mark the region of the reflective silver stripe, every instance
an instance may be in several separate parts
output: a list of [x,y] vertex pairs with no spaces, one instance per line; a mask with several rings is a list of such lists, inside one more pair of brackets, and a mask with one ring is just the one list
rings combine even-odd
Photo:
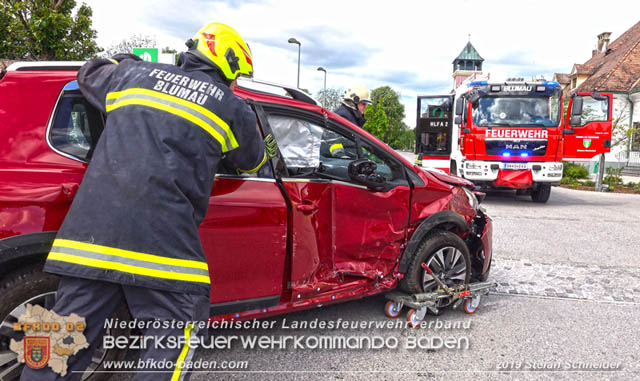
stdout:
[[159,97],[152,96],[152,95],[136,93],[131,93],[129,94],[121,95],[116,98],[106,98],[106,105],[111,105],[116,104],[121,101],[124,101],[128,99],[139,99],[148,100],[163,104],[180,110],[186,112],[203,121],[216,130],[223,138],[228,148],[231,149],[234,147],[225,130],[218,125],[217,123],[207,116],[190,107]]
[[53,246],[51,251],[60,253],[69,254],[81,257],[119,263],[133,266],[146,268],[156,270],[185,274],[210,276],[208,270],[179,266],[174,266],[152,262],[117,256],[82,250],[59,246]]
[[[187,354],[183,362],[187,365],[192,363],[193,356],[198,346],[190,346],[188,350]],[[192,370],[192,367],[186,367],[181,370],[179,379],[180,381],[184,380],[185,376]],[[198,324],[195,324],[191,331],[189,336],[189,340],[197,335],[199,331]]]

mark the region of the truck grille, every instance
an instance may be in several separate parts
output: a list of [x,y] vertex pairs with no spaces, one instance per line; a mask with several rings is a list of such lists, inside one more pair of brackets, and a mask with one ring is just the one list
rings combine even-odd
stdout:
[[500,156],[508,152],[511,156],[544,156],[546,153],[548,141],[530,140],[489,140],[485,142],[487,155],[493,155]]

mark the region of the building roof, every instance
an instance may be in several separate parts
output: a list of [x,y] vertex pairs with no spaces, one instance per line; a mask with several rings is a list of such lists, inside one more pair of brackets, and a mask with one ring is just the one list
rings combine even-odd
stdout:
[[602,91],[629,92],[640,87],[640,22],[638,22],[610,44],[605,52],[597,52],[586,62],[582,66],[593,71],[591,76],[578,86],[577,91]]
[[562,85],[566,85],[570,83],[570,74],[562,73],[554,73],[554,77],[553,78],[554,80]]
[[585,75],[591,75],[594,73],[595,69],[593,65],[589,64],[574,64],[573,69],[572,67],[571,76],[572,74]]
[[484,60],[478,53],[471,43],[470,40],[458,56],[453,62],[454,63],[459,60],[485,61]]

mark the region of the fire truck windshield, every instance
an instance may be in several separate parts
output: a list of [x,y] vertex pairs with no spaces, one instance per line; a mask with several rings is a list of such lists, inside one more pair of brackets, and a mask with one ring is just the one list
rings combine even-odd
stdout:
[[473,106],[473,121],[476,126],[492,127],[497,126],[520,127],[554,127],[558,126],[560,119],[559,104],[559,96],[488,96],[480,98],[477,103]]

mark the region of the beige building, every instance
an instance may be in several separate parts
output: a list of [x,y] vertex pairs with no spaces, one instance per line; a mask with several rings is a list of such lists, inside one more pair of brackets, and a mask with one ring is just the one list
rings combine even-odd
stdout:
[[[640,175],[640,21],[611,42],[611,33],[607,32],[602,33],[597,36],[597,48],[592,51],[592,57],[582,64],[574,64],[568,76],[569,82],[566,86],[566,96],[579,92],[605,92],[614,94],[613,111],[613,119],[615,127],[615,134],[612,142],[614,146],[611,153],[607,155],[607,162],[615,161],[626,167],[625,172],[631,174]],[[562,85],[561,78],[566,84],[567,74],[556,73],[555,77]],[[626,135],[628,131],[632,131],[630,138]]]

